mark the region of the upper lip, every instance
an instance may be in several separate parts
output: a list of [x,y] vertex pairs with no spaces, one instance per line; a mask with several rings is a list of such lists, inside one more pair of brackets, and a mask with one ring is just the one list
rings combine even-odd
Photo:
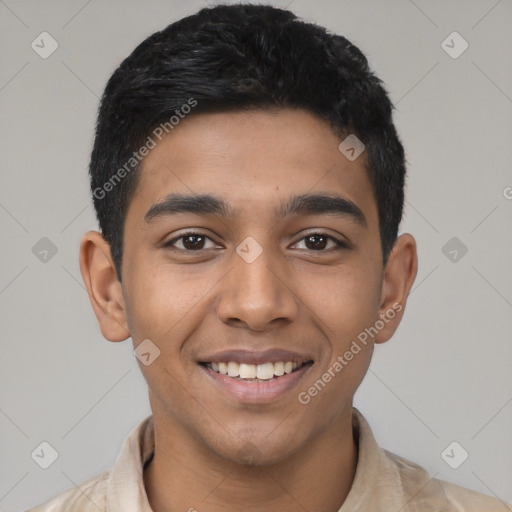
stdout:
[[205,356],[198,361],[203,363],[214,362],[216,363],[233,361],[238,363],[251,364],[255,365],[267,363],[286,362],[290,361],[301,364],[311,361],[312,357],[302,353],[294,352],[288,350],[276,349],[269,349],[261,351],[239,350],[232,349]]

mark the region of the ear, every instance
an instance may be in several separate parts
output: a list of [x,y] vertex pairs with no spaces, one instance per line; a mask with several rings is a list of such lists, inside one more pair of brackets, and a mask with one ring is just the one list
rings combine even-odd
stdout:
[[375,337],[375,343],[382,343],[388,341],[392,336],[398,327],[403,316],[407,299],[417,274],[417,269],[418,265],[416,243],[414,238],[409,234],[403,234],[397,238],[389,257],[384,272],[380,304],[379,315],[380,319],[384,326]]
[[83,236],[80,247],[80,269],[89,297],[103,335],[108,341],[116,342],[126,340],[130,335],[127,325],[125,304],[121,284],[118,279],[111,254],[110,246],[98,231],[89,231]]

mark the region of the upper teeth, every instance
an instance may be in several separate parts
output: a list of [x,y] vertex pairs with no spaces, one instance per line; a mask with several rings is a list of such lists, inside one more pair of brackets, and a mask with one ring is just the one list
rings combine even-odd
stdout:
[[243,379],[256,379],[267,380],[271,379],[275,376],[281,376],[289,373],[303,365],[295,362],[282,362],[270,363],[270,362],[257,365],[241,363],[241,364],[232,361],[228,362],[221,362],[217,363],[213,362],[210,363],[212,370],[231,377],[239,377]]

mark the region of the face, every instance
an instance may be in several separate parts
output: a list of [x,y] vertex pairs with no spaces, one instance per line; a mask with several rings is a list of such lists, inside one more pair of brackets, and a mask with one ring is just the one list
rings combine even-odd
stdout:
[[143,161],[139,181],[128,210],[125,225],[122,276],[122,313],[135,346],[148,339],[161,353],[150,365],[139,364],[147,382],[154,419],[191,436],[206,449],[230,460],[242,462],[248,458],[247,447],[252,446],[250,456],[255,464],[281,461],[351,414],[352,398],[369,366],[374,342],[389,337],[398,324],[398,310],[373,339],[367,332],[390,308],[397,286],[387,284],[383,272],[377,206],[365,166],[364,153],[352,162],[337,149],[341,141],[324,122],[306,111],[285,109],[280,111],[197,114],[182,121]]

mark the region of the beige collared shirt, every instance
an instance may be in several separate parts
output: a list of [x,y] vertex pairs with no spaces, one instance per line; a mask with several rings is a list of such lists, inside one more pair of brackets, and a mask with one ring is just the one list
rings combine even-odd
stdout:
[[[338,512],[512,512],[512,506],[498,500],[431,477],[423,468],[379,447],[367,422],[360,412],[353,408],[353,424],[355,436],[359,447],[358,462],[354,481],[346,500]],[[44,504],[27,512],[151,512],[143,482],[143,468],[154,452],[154,434],[152,416],[148,416],[136,427],[124,442],[121,452],[112,469],[88,480],[77,488],[73,488]]]

